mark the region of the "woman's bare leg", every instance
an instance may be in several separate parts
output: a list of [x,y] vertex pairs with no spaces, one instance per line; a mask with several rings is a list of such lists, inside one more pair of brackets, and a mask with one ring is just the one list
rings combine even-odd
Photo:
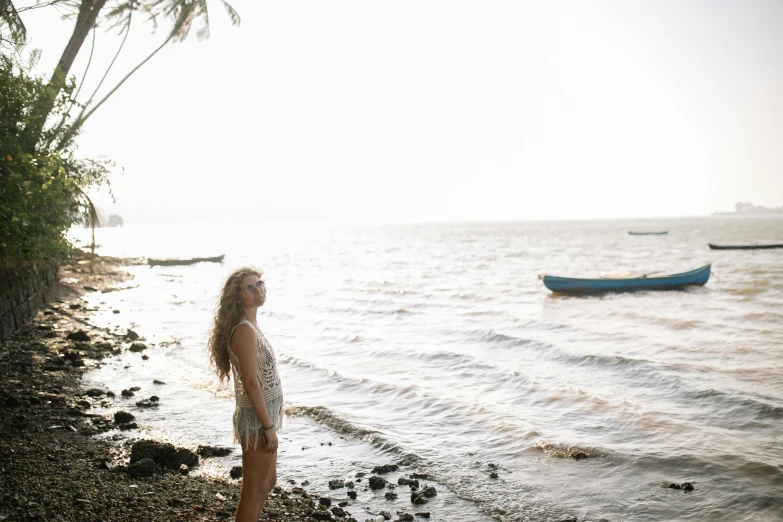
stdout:
[[269,493],[274,485],[268,486],[270,474],[276,477],[276,468],[277,452],[271,453],[266,452],[263,437],[255,448],[255,437],[251,436],[246,450],[244,439],[242,443],[243,452],[242,457],[243,469],[242,488],[235,518],[235,522],[256,522],[259,514]]
[[258,512],[260,513],[268,496],[276,484],[277,475],[276,474],[277,452],[277,451],[271,454],[266,454],[272,456],[273,460],[272,464],[267,469],[267,475],[263,478],[259,494]]

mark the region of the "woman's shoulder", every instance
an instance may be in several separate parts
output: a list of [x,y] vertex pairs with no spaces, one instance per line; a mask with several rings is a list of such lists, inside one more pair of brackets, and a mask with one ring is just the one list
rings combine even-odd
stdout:
[[257,336],[251,324],[246,321],[242,321],[233,328],[231,340],[232,347],[237,343],[244,344],[248,342],[256,343]]

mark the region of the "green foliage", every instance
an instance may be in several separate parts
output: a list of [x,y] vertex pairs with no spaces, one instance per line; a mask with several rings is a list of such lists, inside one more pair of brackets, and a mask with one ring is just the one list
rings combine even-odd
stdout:
[[[73,145],[60,150],[46,145],[57,141],[55,133],[68,131],[67,126],[58,130],[45,130],[43,138],[35,131],[36,103],[49,87],[45,81],[30,74],[32,63],[22,63],[16,56],[3,53],[0,57],[0,133],[0,265],[10,265],[62,256],[69,248],[64,234],[74,225],[88,218],[93,207],[85,193],[89,187],[107,185],[110,163],[107,159],[91,160],[79,159],[74,154]],[[51,116],[60,117],[66,109],[67,99],[74,84],[70,84],[58,97]]]

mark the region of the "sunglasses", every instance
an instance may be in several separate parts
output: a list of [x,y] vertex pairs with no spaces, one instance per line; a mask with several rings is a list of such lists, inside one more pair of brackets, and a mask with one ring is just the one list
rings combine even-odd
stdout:
[[252,294],[253,293],[255,288],[261,289],[265,286],[265,282],[263,280],[259,279],[256,284],[249,284],[244,288],[247,292]]

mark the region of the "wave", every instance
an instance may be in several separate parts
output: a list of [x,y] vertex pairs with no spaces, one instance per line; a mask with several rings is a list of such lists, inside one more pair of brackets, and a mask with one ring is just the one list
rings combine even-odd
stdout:
[[599,449],[582,446],[559,443],[551,443],[539,440],[535,443],[534,448],[541,451],[549,457],[558,458],[571,458],[578,460],[589,458],[596,458],[605,456],[607,454]]
[[405,454],[402,448],[396,444],[390,441],[377,431],[369,428],[363,427],[353,423],[344,417],[323,406],[302,406],[286,405],[285,410],[285,414],[293,416],[306,416],[340,434],[347,435],[370,444],[379,449],[400,455]]

